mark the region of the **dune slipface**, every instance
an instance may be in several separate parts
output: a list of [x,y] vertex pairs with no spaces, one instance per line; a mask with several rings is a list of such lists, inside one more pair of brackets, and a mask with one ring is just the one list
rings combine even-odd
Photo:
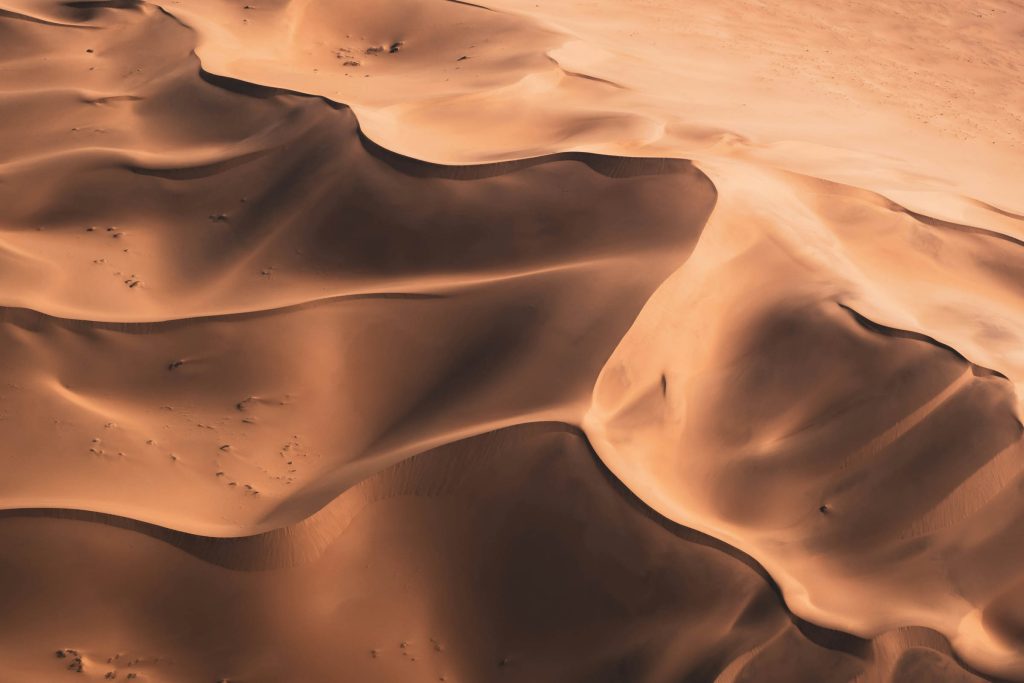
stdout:
[[1016,1],[764,4],[748,0],[444,1],[0,0],[0,680],[617,682],[672,683],[1024,681],[1024,450],[1019,406],[1024,375],[1024,55],[1024,9]]

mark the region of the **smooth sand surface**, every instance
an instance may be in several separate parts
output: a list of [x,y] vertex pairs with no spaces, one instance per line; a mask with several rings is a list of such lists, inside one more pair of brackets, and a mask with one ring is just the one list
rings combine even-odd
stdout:
[[1024,149],[1024,4],[1018,1],[530,0],[249,0],[0,0],[0,676],[0,680],[601,682],[675,683],[1024,681]]

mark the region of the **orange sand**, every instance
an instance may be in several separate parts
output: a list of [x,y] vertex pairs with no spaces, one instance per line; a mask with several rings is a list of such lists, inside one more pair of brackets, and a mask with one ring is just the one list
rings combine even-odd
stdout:
[[162,682],[422,681],[563,683],[1024,681],[1024,389],[1024,5],[1018,0],[865,1],[457,0],[166,0],[0,0],[0,677],[0,681],[127,680]]

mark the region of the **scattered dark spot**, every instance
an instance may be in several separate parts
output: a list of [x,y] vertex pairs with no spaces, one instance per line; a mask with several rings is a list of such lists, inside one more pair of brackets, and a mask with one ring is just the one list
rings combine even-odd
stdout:
[[84,51],[87,53],[93,53],[94,51],[93,49],[89,48]]
[[359,62],[355,60],[348,60],[343,63],[343,66],[356,67],[360,66],[360,62]]
[[172,371],[180,367],[184,364],[185,360],[176,360],[168,364],[168,370]]
[[379,46],[373,46],[375,47],[370,47],[366,49],[365,53],[371,55],[375,55],[383,53],[384,48]]
[[62,650],[58,650],[55,654],[57,658],[64,658],[66,657],[66,653]]
[[95,231],[95,226],[90,226],[90,227],[85,228],[86,232],[91,232]]
[[818,509],[821,514],[827,514],[829,513],[831,509],[829,505],[825,504],[822,504]]
[[228,216],[222,212],[218,214],[212,214],[208,217],[210,221],[217,222],[225,222],[228,220]]
[[388,51],[390,54],[394,54],[398,53],[400,49],[404,46],[404,41],[398,41],[391,44]]

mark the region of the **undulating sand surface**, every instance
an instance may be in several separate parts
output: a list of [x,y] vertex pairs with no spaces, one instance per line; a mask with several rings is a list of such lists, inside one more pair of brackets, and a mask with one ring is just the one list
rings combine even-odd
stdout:
[[159,682],[898,683],[1024,681],[1024,4],[1019,0],[480,0],[0,0],[0,682],[118,679]]

